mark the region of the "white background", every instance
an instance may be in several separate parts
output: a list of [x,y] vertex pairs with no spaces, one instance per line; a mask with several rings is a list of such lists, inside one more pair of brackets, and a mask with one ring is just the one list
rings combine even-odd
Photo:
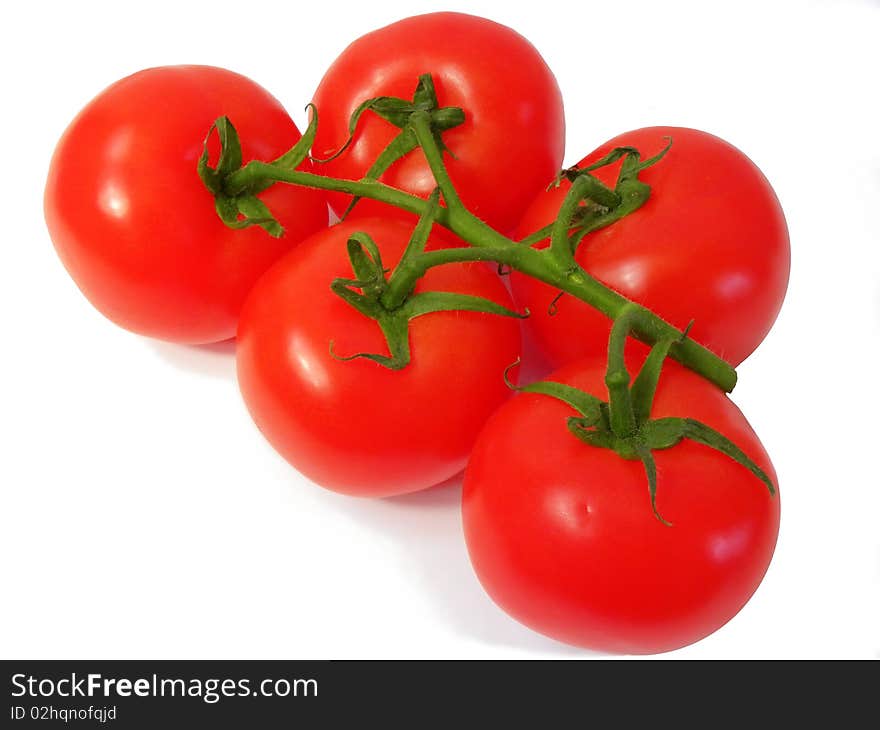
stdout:
[[788,216],[793,254],[791,285],[781,317],[758,353],[742,365],[735,397],[774,459],[783,495],[783,521],[776,555],[763,585],[741,614],[716,634],[669,657],[879,657],[880,642],[880,498],[877,377],[880,321],[880,162],[878,96],[880,5],[875,2],[650,3],[490,2],[227,3],[207,3],[11,3],[4,11],[0,65],[3,71],[0,195],[3,205],[0,503],[0,656],[7,658],[183,658],[580,657],[588,655],[540,637],[508,618],[485,596],[470,569],[460,532],[457,484],[404,498],[365,502],[334,495],[306,482],[275,454],[254,428],[237,393],[232,346],[182,347],[142,339],[109,325],[81,296],[54,255],[41,215],[42,188],[53,144],[79,108],[107,84],[142,67],[176,63],[215,63],[249,75],[279,97],[298,121],[324,69],[352,38],[421,10],[460,9],[504,22],[531,38],[557,74],[568,112],[568,164],[620,131],[653,124],[691,125],[721,135],[748,153],[772,180]]

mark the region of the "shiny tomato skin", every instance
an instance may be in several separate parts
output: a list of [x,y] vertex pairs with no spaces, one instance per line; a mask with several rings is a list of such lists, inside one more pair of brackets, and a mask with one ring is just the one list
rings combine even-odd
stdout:
[[[477,216],[505,233],[520,219],[523,209],[559,170],[564,152],[564,114],[561,94],[553,74],[535,48],[514,30],[483,18],[458,13],[442,12],[410,17],[362,36],[347,47],[327,71],[313,97],[319,113],[319,128],[313,151],[317,158],[328,158],[348,139],[349,117],[361,102],[383,94],[411,100],[420,74],[432,73],[440,106],[462,107],[467,117],[462,125],[443,133],[443,140],[453,154],[443,156],[451,178],[466,206]],[[351,147],[337,159],[317,167],[318,172],[338,177],[359,179],[400,129],[369,112],[362,117]],[[382,181],[426,198],[436,184],[421,150],[414,150],[380,177]],[[360,215],[408,215],[380,204],[362,199],[354,210]],[[332,193],[331,205],[339,214],[347,207],[350,197]]]
[[[368,231],[382,251],[384,266],[394,266],[402,252],[412,229],[398,220],[362,219],[341,223],[309,238],[272,268],[255,287],[242,312],[237,344],[237,366],[240,388],[250,413],[267,439],[295,468],[315,482],[333,490],[357,496],[383,497],[428,488],[460,472],[482,423],[509,395],[502,372],[520,353],[519,321],[512,318],[473,312],[443,312],[427,314],[410,321],[411,361],[404,369],[393,371],[364,358],[343,362],[330,355],[330,342],[339,357],[360,352],[388,354],[387,347],[378,326],[329,290],[334,277],[352,278],[345,242],[354,231]],[[483,296],[508,306],[513,304],[501,281],[484,264],[448,265],[430,270],[417,286],[417,291],[440,290]]]
[[241,136],[244,159],[272,159],[289,148],[302,136],[279,102],[255,82],[230,71],[208,66],[170,66],[145,69],[111,85],[90,102],[67,128],[57,146],[50,167],[44,201],[49,232],[61,260],[83,293],[102,314],[126,329],[160,339],[193,344],[220,341],[234,336],[242,302],[259,275],[302,238],[328,224],[326,196],[316,191],[277,185],[260,195],[287,231],[277,240],[257,227],[235,231],[222,224],[215,211],[213,198],[201,182],[196,169],[206,135],[217,116],[228,115]]
[[[465,473],[463,496],[464,532],[473,566],[484,588],[501,608],[532,629],[566,643],[603,652],[642,654],[670,651],[699,640],[722,626],[739,611],[760,584],[774,551],[779,523],[779,499],[746,469],[710,448],[687,441],[654,453],[658,471],[657,507],[672,526],[664,526],[652,513],[642,462],[623,460],[611,451],[586,445],[569,433],[565,423],[574,410],[557,400],[537,394],[520,394],[494,414],[480,435]],[[667,363],[657,394],[653,416],[688,416],[703,421],[734,441],[777,482],[770,460],[742,413],[720,390],[676,364]],[[588,359],[561,369],[546,379],[574,385],[606,399],[603,362]]]
[[[578,163],[584,166],[599,159],[614,147],[630,145],[640,149],[644,160],[662,150],[667,136],[672,138],[672,147],[662,160],[639,176],[653,188],[645,206],[610,226],[587,236],[578,249],[577,260],[585,269],[608,286],[649,308],[680,329],[695,321],[689,335],[735,366],[741,362],[761,343],[775,321],[786,291],[790,266],[789,237],[783,212],[773,190],[759,169],[738,149],[711,134],[692,129],[673,127],[651,127],[628,132],[609,141]],[[547,311],[558,291],[514,271],[511,280],[516,300],[533,313],[526,324],[551,362],[558,366],[604,350],[610,330],[610,320],[580,301],[563,295],[553,317]],[[522,238],[553,221],[569,184],[565,183],[558,189],[540,194],[524,214],[515,237]],[[619,164],[594,173],[607,184],[614,184]]]

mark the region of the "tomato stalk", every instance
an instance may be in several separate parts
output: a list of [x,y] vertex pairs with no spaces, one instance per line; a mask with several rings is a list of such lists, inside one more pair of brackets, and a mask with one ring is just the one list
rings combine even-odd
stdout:
[[[296,146],[272,163],[252,161],[242,167],[238,140],[228,119],[222,118],[216,124],[224,151],[217,169],[209,167],[206,154],[200,162],[199,173],[215,197],[218,211],[228,225],[261,224],[272,236],[281,234],[266,217],[269,212],[255,205],[256,193],[277,182],[310,187],[375,200],[405,210],[453,232],[471,247],[425,251],[423,245],[409,247],[376,300],[382,312],[392,312],[403,305],[420,277],[430,268],[455,262],[492,261],[536,278],[594,307],[613,321],[629,311],[630,335],[649,344],[668,342],[668,355],[729,393],[736,385],[736,372],[729,364],[645,307],[632,302],[596,279],[575,262],[574,249],[586,233],[610,224],[641,206],[650,194],[650,187],[638,180],[638,172],[659,159],[666,152],[643,162],[633,148],[619,148],[587,169],[562,171],[572,184],[555,223],[518,243],[484,223],[463,205],[443,161],[443,147],[435,117],[438,110],[427,109],[424,98],[434,91],[428,77],[422,77],[415,96],[418,103],[402,103],[393,109],[393,122],[403,130],[397,139],[421,149],[431,169],[444,207],[373,179],[347,180],[324,176],[296,169],[308,153],[317,129],[318,115],[315,109],[307,132]],[[614,191],[589,174],[590,170],[621,158],[625,159]],[[550,233],[551,247],[539,250],[531,246]],[[585,218],[577,224],[574,220],[579,214]],[[228,161],[239,162],[234,170]],[[445,129],[453,122],[443,121]]]

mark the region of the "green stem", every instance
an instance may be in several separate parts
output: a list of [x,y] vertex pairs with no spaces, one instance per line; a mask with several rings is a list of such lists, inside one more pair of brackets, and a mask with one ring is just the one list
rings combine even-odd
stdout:
[[633,408],[637,425],[642,426],[650,417],[651,411],[663,364],[673,343],[667,339],[653,345],[630,389]]
[[614,322],[609,339],[607,369],[605,379],[609,394],[609,418],[612,432],[620,438],[626,438],[635,433],[638,424],[633,406],[630,388],[630,376],[625,363],[625,345],[630,332],[642,314],[636,306],[626,306]]
[[[432,266],[464,261],[492,261],[505,264],[585,302],[613,320],[617,319],[626,307],[634,308],[640,313],[633,322],[632,336],[646,343],[653,344],[663,340],[676,340],[669,352],[671,357],[728,392],[736,385],[736,372],[728,363],[691,339],[683,339],[680,331],[646,308],[634,303],[603,284],[577,265],[573,267],[569,258],[556,255],[551,249],[536,249],[514,241],[498,232],[463,207],[442,161],[442,153],[426,120],[415,112],[412,126],[446,204],[435,211],[436,222],[454,233],[469,244],[473,249],[447,249],[423,253],[413,259],[398,276],[392,275],[388,295],[393,302],[405,289],[411,291],[416,279]],[[431,202],[376,181],[366,180],[356,181],[337,179],[297,170],[280,169],[267,163],[253,161],[228,176],[225,181],[226,192],[230,195],[257,187],[267,182],[282,182],[363,197],[386,203],[419,216],[427,215]]]
[[402,259],[390,277],[387,289],[383,296],[382,301],[387,308],[393,309],[400,305],[406,297],[414,288],[418,280],[430,269],[437,266],[455,263],[482,262],[493,262],[518,268],[520,253],[514,248],[503,249],[492,247],[462,248],[446,249],[424,252],[407,260]]
[[549,224],[519,241],[519,245],[524,246],[533,246],[549,237],[553,228],[553,224]]
[[467,212],[449,176],[442,158],[442,152],[436,141],[434,132],[431,127],[431,119],[428,112],[414,112],[410,118],[410,123],[433,174],[437,185],[449,210],[462,211]]
[[411,236],[407,246],[398,264],[395,268],[384,292],[381,297],[382,304],[388,310],[394,310],[401,306],[414,289],[417,278],[407,276],[406,272],[413,268],[414,263],[422,256],[439,210],[439,188],[435,188],[428,199],[428,208],[420,218]]
[[[367,180],[355,181],[328,177],[298,170],[289,170],[275,167],[270,163],[251,161],[244,167],[229,175],[226,182],[226,188],[230,196],[252,187],[257,187],[266,182],[280,182],[363,197],[383,202],[420,216],[426,212],[429,206],[429,201],[380,182]],[[448,210],[441,208],[437,213],[436,222],[448,227]]]

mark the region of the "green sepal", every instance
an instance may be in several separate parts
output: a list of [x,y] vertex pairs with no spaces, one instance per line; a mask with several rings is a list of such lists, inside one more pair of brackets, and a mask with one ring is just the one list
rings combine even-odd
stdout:
[[651,449],[665,449],[670,448],[678,444],[684,437],[684,418],[668,417],[645,422],[642,429],[646,442]]
[[347,280],[336,279],[331,289],[363,314],[376,320],[385,338],[390,355],[374,353],[358,353],[348,356],[337,356],[331,347],[331,354],[338,359],[347,361],[358,358],[368,359],[392,370],[400,370],[410,363],[409,320],[431,313],[445,311],[473,311],[520,318],[528,316],[481,297],[448,292],[424,292],[410,296],[400,307],[392,311],[385,310],[376,298],[363,294],[358,294],[341,283]]
[[672,138],[668,136],[663,138],[668,142],[660,152],[644,161],[640,160],[640,152],[634,148],[626,148],[628,152],[625,157],[618,176],[617,185],[637,177],[640,172],[652,166],[661,160],[668,152],[672,145]]
[[[198,175],[215,198],[215,208],[222,221],[230,228],[241,229],[257,224],[274,237],[280,237],[284,230],[267,206],[256,195],[274,184],[271,179],[264,179],[259,183],[239,189],[231,189],[227,183],[230,176],[241,169],[243,160],[240,142],[237,132],[228,117],[222,116],[214,122],[203,144],[203,150],[197,164]],[[280,169],[293,169],[300,165],[307,156],[317,130],[317,114],[314,113],[304,136],[292,148],[271,164]],[[216,131],[220,144],[220,153],[216,167],[210,167],[208,145],[211,135]]]
[[664,340],[655,344],[651,349],[631,387],[631,402],[636,422],[639,426],[648,420],[662,369],[663,364],[672,344],[672,340]]
[[585,170],[581,170],[572,180],[581,180],[582,185],[586,184],[582,200],[588,203],[592,203],[601,210],[606,211],[617,207],[621,202],[620,196],[615,191],[608,187],[597,178]]
[[[331,282],[330,289],[363,314],[373,319],[378,319],[384,310],[379,303],[378,298],[388,287],[380,251],[370,236],[363,232],[356,232],[350,236],[346,244],[349,261],[356,278],[352,279],[337,277]],[[358,293],[355,289],[360,289],[363,293]]]
[[438,108],[438,101],[432,75],[430,74],[423,74],[419,76],[417,85],[413,95],[413,106],[417,109],[428,111]]
[[[402,130],[395,137],[383,150],[363,176],[361,180],[377,180],[397,161],[416,148],[418,143],[413,130],[407,127]],[[340,217],[344,221],[361,199],[361,196],[354,196]]]
[[381,254],[376,244],[368,234],[362,232],[358,232],[351,235],[347,242],[348,257],[357,281],[361,283],[365,294],[376,296],[380,295],[385,289],[387,285]]
[[595,162],[585,167],[580,167],[576,165],[561,170],[548,187],[547,190],[559,187],[564,179],[572,183],[578,178],[596,170],[614,163],[626,155],[640,155],[636,148],[628,146],[614,147],[614,149]]
[[[657,154],[642,162],[638,149],[630,146],[623,146],[615,148],[594,163],[582,168],[574,166],[562,170],[547,189],[558,187],[564,179],[572,183],[579,179],[588,179],[590,184],[584,195],[583,202],[574,212],[568,226],[570,246],[573,253],[587,234],[608,226],[634,212],[649,199],[651,187],[639,180],[638,175],[641,171],[655,164],[663,158],[673,144],[671,138],[667,137],[667,145]],[[613,191],[589,173],[616,162],[622,158],[623,162]],[[526,240],[533,242],[537,233]]]
[[[327,162],[341,155],[351,144],[361,116],[369,110],[401,130],[383,150],[363,176],[362,180],[376,181],[394,164],[419,146],[415,133],[409,124],[412,113],[420,111],[429,112],[434,140],[440,151],[454,156],[442,139],[441,133],[463,123],[465,118],[463,110],[456,107],[439,108],[431,74],[420,75],[412,101],[384,96],[368,99],[356,108],[349,121],[349,138],[336,154],[318,162]],[[362,198],[354,196],[341,216],[343,221]]]
[[241,223],[239,211],[237,203],[235,199],[220,195],[215,197],[215,210],[222,221],[228,226],[232,228],[237,228],[241,227]]
[[358,280],[352,280],[337,278],[332,281],[330,287],[333,292],[362,314],[372,319],[378,319],[382,312],[382,309],[376,300],[366,295],[354,291],[355,288],[364,288],[365,283]]
[[636,422],[640,425],[649,419],[663,365],[671,348],[685,340],[693,324],[693,319],[682,332],[678,338],[662,340],[653,345],[631,387],[631,400]]
[[618,160],[625,156],[635,155],[639,155],[638,150],[631,146],[620,146],[615,148],[610,152],[595,162],[583,168],[580,168],[581,171],[591,172],[614,163]]
[[401,307],[409,319],[415,318],[430,313],[444,311],[467,311],[480,312],[523,319],[529,316],[528,310],[521,313],[499,304],[489,299],[477,296],[450,292],[429,291],[411,295]]
[[657,154],[644,161],[640,160],[640,153],[637,148],[630,146],[620,146],[613,149],[598,160],[585,167],[574,166],[561,170],[550,187],[558,187],[563,180],[574,181],[578,177],[615,163],[623,157],[624,161],[618,176],[618,181],[632,177],[636,175],[643,170],[654,165],[662,159],[672,146],[672,138],[667,136],[663,138],[667,141],[666,146]]
[[596,216],[584,226],[591,231],[595,231],[619,220],[634,212],[644,205],[651,193],[651,187],[638,178],[639,173],[660,161],[666,154],[672,146],[672,139],[666,136],[667,144],[660,152],[647,160],[641,161],[639,152],[634,148],[619,148],[624,151],[623,160],[614,189],[620,197],[620,204],[615,208],[607,213],[603,213]]
[[385,96],[368,99],[357,108],[350,119],[349,132],[353,134],[361,117],[366,111],[370,111],[396,127],[402,128],[406,125],[410,115],[416,108],[413,104],[402,99]]
[[233,197],[218,195],[215,199],[215,208],[220,218],[229,228],[238,229],[243,229],[253,225],[258,225],[274,237],[280,237],[283,233],[283,228],[272,215],[267,206],[254,195],[244,195]]
[[662,418],[647,422],[643,429],[646,442],[651,449],[661,449],[673,447],[685,438],[718,451],[747,469],[766,485],[771,495],[775,495],[776,488],[769,476],[732,441],[702,422],[688,418]]
[[[220,116],[212,125],[203,143],[203,149],[197,164],[197,169],[200,177],[208,189],[215,195],[225,195],[224,183],[227,176],[241,168],[242,164],[242,154],[240,142],[237,132],[228,117]],[[209,163],[209,153],[208,144],[211,137],[216,130],[220,143],[220,151],[217,166],[212,168]]]
[[463,110],[453,107],[440,109],[432,76],[428,74],[423,74],[418,77],[418,82],[411,101],[395,97],[381,96],[366,100],[355,111],[350,119],[349,128],[350,134],[354,133],[360,117],[368,109],[401,130],[408,125],[412,113],[418,111],[435,112],[443,110],[444,114],[438,117],[441,130],[456,126],[465,120]]
[[[601,400],[575,387],[553,381],[538,381],[525,386],[516,386],[510,381],[505,371],[505,377],[508,387],[519,392],[542,394],[552,397],[565,403],[575,410],[592,425],[600,422],[601,418],[600,412]],[[516,361],[511,367],[520,363]]]
[[284,229],[271,212],[266,204],[254,195],[239,195],[235,199],[239,212],[244,218],[242,227],[247,227],[251,225],[258,225],[275,238],[282,237]]
[[[438,133],[460,125],[465,121],[464,111],[457,107],[439,107],[433,80],[430,74],[422,74],[419,79],[411,101],[395,97],[381,96],[365,100],[354,111],[349,120],[349,137],[339,150],[329,157],[315,160],[320,163],[325,163],[335,159],[345,152],[352,143],[359,121],[365,112],[370,111],[386,121],[402,130],[408,127],[411,115],[415,112],[424,111],[431,114],[431,125],[441,150],[446,150]],[[399,157],[392,159],[390,155],[382,162],[386,169]],[[375,162],[371,169],[377,167]]]
[[335,358],[344,361],[350,361],[356,359],[367,359],[391,370],[400,370],[407,366],[411,359],[408,321],[405,315],[399,311],[391,313],[380,311],[375,318],[385,338],[389,351],[389,355],[362,352],[346,356],[339,356],[334,351],[334,342],[330,342],[330,353]]
[[648,483],[650,501],[653,513],[656,518],[667,527],[671,527],[673,525],[663,518],[658,511],[656,502],[657,490],[657,467],[651,450],[641,443],[636,443],[635,448],[636,452],[644,467]]
[[590,418],[583,418],[569,417],[567,420],[567,427],[570,432],[580,440],[589,445],[599,448],[614,449],[613,436],[606,431],[593,428],[594,424]]

